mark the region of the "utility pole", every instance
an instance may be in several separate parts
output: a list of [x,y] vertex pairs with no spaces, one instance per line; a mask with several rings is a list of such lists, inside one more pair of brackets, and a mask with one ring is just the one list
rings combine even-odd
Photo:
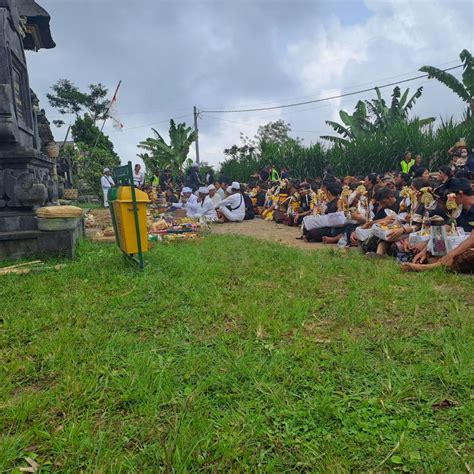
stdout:
[[196,135],[195,147],[196,151],[196,161],[199,165],[200,162],[199,149],[199,143],[198,128],[197,121],[199,113],[196,107],[196,106],[193,107],[194,123],[194,128]]

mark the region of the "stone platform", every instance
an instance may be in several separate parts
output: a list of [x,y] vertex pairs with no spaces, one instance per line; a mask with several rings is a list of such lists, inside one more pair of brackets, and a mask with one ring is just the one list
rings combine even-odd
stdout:
[[7,259],[13,259],[37,257],[53,257],[62,256],[70,258],[74,258],[76,242],[85,235],[84,226],[84,219],[79,219],[77,227],[73,230],[48,232],[37,230],[9,231],[0,232],[0,260]]

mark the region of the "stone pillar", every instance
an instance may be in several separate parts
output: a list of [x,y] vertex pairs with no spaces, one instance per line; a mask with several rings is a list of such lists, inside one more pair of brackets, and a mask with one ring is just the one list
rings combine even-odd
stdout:
[[52,179],[53,161],[42,149],[41,131],[43,137],[49,138],[38,124],[37,112],[33,106],[25,54],[25,49],[36,51],[43,48],[53,48],[55,44],[50,35],[49,24],[50,16],[33,0],[0,0],[0,258],[19,257],[40,253],[73,255],[76,238],[82,233],[80,227],[76,231],[40,232],[37,227],[34,208],[56,201],[58,196],[57,183]]

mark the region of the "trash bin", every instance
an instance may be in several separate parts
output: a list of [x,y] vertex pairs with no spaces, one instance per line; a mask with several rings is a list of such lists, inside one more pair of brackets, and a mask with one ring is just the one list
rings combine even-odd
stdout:
[[136,254],[139,252],[138,245],[138,235],[140,239],[142,252],[146,252],[148,248],[146,208],[146,204],[150,202],[148,195],[145,192],[135,189],[135,194],[138,212],[138,230],[136,226],[132,195],[132,191],[130,186],[123,186],[116,189],[116,196],[110,196],[113,198],[111,202],[115,219],[116,229],[116,236],[120,249],[127,254]]

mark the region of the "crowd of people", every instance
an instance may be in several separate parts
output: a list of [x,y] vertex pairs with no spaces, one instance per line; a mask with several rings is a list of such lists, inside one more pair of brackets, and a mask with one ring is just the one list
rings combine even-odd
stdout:
[[[322,178],[300,180],[292,179],[288,168],[278,169],[274,166],[267,166],[255,173],[245,185],[221,175],[216,179],[211,172],[202,177],[196,163],[185,173],[181,172],[174,176],[166,169],[158,176],[153,176],[149,186],[158,188],[165,197],[169,210],[183,209],[188,217],[203,219],[209,222],[239,222],[256,218],[261,218],[301,229],[300,239],[327,244],[336,244],[340,247],[358,247],[369,257],[377,258],[394,257],[408,270],[423,270],[446,264],[460,272],[474,273],[474,244],[472,231],[474,224],[474,157],[465,146],[458,146],[448,150],[452,157],[451,162],[434,170],[429,170],[420,154],[405,153],[398,170],[382,174],[372,173],[366,176],[352,176],[338,177],[333,173],[330,165],[326,165]],[[134,182],[137,187],[147,189],[140,165],[135,165]],[[110,177],[106,176],[105,185],[110,184]]]

